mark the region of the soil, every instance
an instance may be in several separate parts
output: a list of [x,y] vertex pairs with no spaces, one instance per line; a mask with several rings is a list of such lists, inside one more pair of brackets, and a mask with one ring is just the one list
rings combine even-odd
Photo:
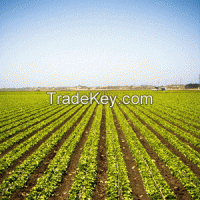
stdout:
[[[114,122],[117,132],[123,158],[125,162],[132,191],[133,199],[136,200],[147,200],[151,199],[146,192],[140,172],[132,153],[129,148],[128,143],[113,108],[112,110]],[[61,183],[58,184],[53,196],[48,199],[62,200],[67,199],[76,175],[79,161],[86,142],[96,113],[97,107],[96,107],[73,153],[71,156],[68,167],[65,173],[63,174]],[[178,200],[191,200],[192,198],[176,176],[172,175],[169,169],[149,144],[145,138],[135,125],[131,121],[127,115],[123,111],[119,105],[118,105],[132,129],[150,157],[154,160],[157,167],[171,189],[175,194]],[[102,200],[106,199],[107,182],[108,174],[108,165],[106,145],[106,123],[105,106],[103,106],[101,126],[100,129],[100,138],[98,146],[97,163],[97,174],[92,200]],[[10,199],[13,200],[24,200],[28,194],[37,183],[38,178],[42,177],[48,166],[56,154],[86,113],[89,108],[88,107],[70,129],[65,134],[62,138],[41,163],[40,165],[29,178],[24,188],[17,190]],[[129,109],[133,115],[157,137],[161,142],[164,145],[187,166],[188,166],[195,175],[200,179],[200,169],[191,161],[180,152],[163,137],[158,132],[153,129],[153,126],[149,125],[137,115],[137,111],[135,112]],[[0,185],[6,177],[19,165],[33,153],[50,137],[66,123],[72,117],[83,107],[81,107],[57,127],[31,148],[8,168],[6,171],[0,174]],[[62,115],[50,122],[20,141],[15,144],[0,155],[0,158],[37,133],[67,113],[63,113]],[[152,118],[151,119],[161,127],[177,137],[180,140],[195,150],[200,153],[200,148],[193,145],[188,142],[179,135],[166,128],[161,124],[157,122]],[[19,131],[15,134],[1,141],[0,144],[15,136],[21,132],[26,130],[34,125],[44,121],[44,119]],[[163,118],[162,119],[189,133],[200,140],[200,137]],[[54,114],[58,113],[65,108],[60,108]],[[119,196],[121,200],[121,193]]]
[[196,164],[195,164],[186,157],[180,152],[172,145],[162,136],[157,132],[150,126],[144,121],[141,119],[140,118],[137,114],[131,111],[141,122],[144,125],[152,132],[153,132],[162,143],[174,154],[186,165],[187,165],[198,178],[200,178],[200,170],[197,166]]
[[82,136],[75,149],[71,157],[66,173],[63,174],[61,183],[60,183],[55,191],[53,196],[48,199],[50,200],[60,200],[67,199],[69,195],[69,191],[70,191],[76,175],[77,171],[78,164],[85,144],[87,140],[88,136],[90,130],[96,113],[96,107],[94,112],[89,121]]
[[[188,133],[192,135],[192,136],[197,138],[200,139],[200,136],[196,135],[197,134],[192,133],[189,131],[185,129],[170,121],[162,117],[157,114],[152,112],[153,111],[147,110],[159,117],[171,124],[175,126],[183,131]],[[189,125],[186,123],[185,123],[185,124]],[[190,126],[192,126],[191,124]],[[195,126],[194,128],[196,128]]]
[[108,174],[108,163],[106,149],[106,121],[105,112],[105,108],[103,105],[103,110],[101,126],[100,131],[100,139],[98,148],[97,163],[97,176],[96,185],[94,189],[93,196],[93,200],[100,200],[100,199],[104,200],[106,197],[106,191],[107,187],[106,183]]
[[[81,120],[83,116],[87,111],[89,107],[88,107],[81,116],[75,123],[65,134],[62,138],[46,157],[40,165],[34,172],[30,177],[27,182],[25,187],[21,189],[19,189],[14,193],[10,199],[13,200],[20,200],[25,199],[27,194],[30,193],[31,189],[36,185],[37,181],[37,179],[44,175],[44,173],[46,170],[49,164],[53,159],[61,147],[62,145],[73,131],[78,124]],[[63,126],[67,121],[64,121],[60,126],[56,128],[54,132],[55,132]],[[75,114],[74,112],[73,116]],[[69,118],[68,119],[69,121]]]
[[[48,138],[60,128],[69,120],[69,116],[67,119],[62,122],[59,126],[55,128],[52,132],[47,135],[35,145],[31,148],[21,157],[10,166],[12,167],[10,167],[4,172],[0,174],[0,185],[3,181],[9,174],[11,172],[14,170],[15,170],[16,166],[20,165],[25,159],[29,157],[32,153],[38,149],[41,144],[45,142]],[[78,111],[80,108],[75,112],[74,112],[72,116],[71,117],[75,115]],[[14,148],[13,146],[11,150]]]
[[121,147],[121,149],[128,173],[128,175],[131,187],[132,187],[132,191],[133,199],[136,200],[146,200],[151,199],[147,194],[144,187],[142,178],[140,174],[135,160],[133,157],[132,153],[129,148],[126,138],[121,128],[113,109],[112,110],[112,111],[116,128],[118,133],[119,142]]
[[[160,123],[155,121],[153,118],[149,117],[151,119],[160,126],[169,132],[174,135],[180,140],[185,143],[196,151],[200,153],[200,148],[197,147],[193,145],[187,141],[179,135],[175,133],[171,130],[167,128],[166,128],[161,124]],[[141,111],[143,114],[147,116],[144,112]]]
[[[181,183],[178,178],[172,175],[169,169],[165,164],[159,157],[158,155],[149,144],[147,141],[140,132],[134,125],[130,120],[126,114],[125,114],[121,108],[120,109],[123,113],[129,124],[132,128],[136,134],[141,143],[151,158],[155,160],[155,163],[161,174],[165,179],[167,183],[168,183],[170,187],[174,192],[178,200],[188,200],[192,199],[192,198],[188,192]],[[135,115],[138,119],[139,119],[139,117]],[[145,122],[144,125],[146,125]],[[155,130],[154,133],[155,135]]]

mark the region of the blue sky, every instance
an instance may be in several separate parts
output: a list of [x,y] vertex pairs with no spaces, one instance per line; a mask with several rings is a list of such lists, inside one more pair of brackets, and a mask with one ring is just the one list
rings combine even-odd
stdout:
[[9,87],[32,87],[73,86],[78,85],[95,86],[118,85],[157,85],[197,83],[200,72],[200,1],[165,1],[152,0],[136,1],[119,0],[85,1],[47,0],[26,1],[22,0],[20,1],[0,1],[0,76],[0,88]]

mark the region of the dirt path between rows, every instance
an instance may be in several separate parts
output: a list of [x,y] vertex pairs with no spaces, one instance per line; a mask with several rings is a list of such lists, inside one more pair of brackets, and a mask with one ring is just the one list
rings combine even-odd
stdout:
[[[16,166],[20,165],[23,161],[27,158],[35,151],[39,148],[41,144],[45,142],[48,138],[52,136],[53,132],[54,133],[66,123],[70,118],[69,116],[67,119],[63,121],[60,125],[53,130],[52,131],[52,132],[47,135],[35,145],[32,147],[24,154],[18,159],[4,172],[0,174],[0,185],[3,181],[9,174],[11,172],[14,170],[15,170]],[[82,108],[80,108],[75,112],[74,112],[72,116],[70,117],[72,117]]]
[[98,147],[97,164],[97,176],[96,185],[94,189],[93,196],[92,200],[104,200],[106,197],[106,193],[107,185],[106,183],[108,175],[108,164],[106,146],[106,123],[105,110],[105,106],[103,106],[103,111],[101,124],[100,131],[100,139]]
[[[13,200],[23,200],[25,199],[27,194],[30,193],[31,189],[36,185],[37,181],[37,179],[41,177],[43,175],[47,168],[49,164],[53,159],[63,144],[67,139],[81,120],[88,110],[90,108],[88,107],[79,118],[73,125],[65,134],[62,138],[57,144],[57,145],[53,147],[53,148],[40,165],[29,178],[27,182],[25,187],[16,191],[10,199]],[[56,129],[54,132],[55,132],[63,126],[69,119],[66,122],[66,120],[62,122],[62,124],[58,127]],[[75,115],[76,113],[76,112],[72,114]],[[72,117],[71,115],[70,119]]]
[[66,173],[63,174],[61,184],[60,182],[54,193],[54,196],[50,197],[49,200],[60,200],[67,199],[69,195],[69,191],[70,191],[76,175],[77,171],[78,164],[83,150],[88,137],[88,135],[92,126],[93,121],[96,114],[97,107],[96,107],[86,127],[84,132],[73,153],[70,160]]
[[[174,192],[178,200],[191,200],[192,198],[188,192],[181,183],[178,178],[172,175],[169,169],[165,164],[159,157],[158,155],[149,144],[142,134],[140,132],[134,125],[128,117],[123,111],[121,108],[122,107],[119,107],[129,124],[132,128],[136,134],[141,143],[151,158],[151,159],[155,160],[155,163],[161,174],[163,176],[170,187]],[[166,143],[168,148],[169,148],[169,143],[168,145],[166,140],[165,143]],[[154,130],[154,134],[160,135],[158,134],[157,134]],[[136,114],[135,116],[139,119],[139,118]],[[144,123],[143,121],[144,125],[146,125],[145,121]],[[162,139],[161,143],[163,141]],[[134,114],[133,111],[132,113]]]
[[132,153],[129,148],[126,138],[122,130],[113,109],[112,108],[113,118],[114,116],[114,121],[118,135],[120,145],[122,154],[123,154],[123,158],[125,162],[128,173],[128,177],[132,188],[133,199],[136,200],[147,200],[151,199],[147,194],[144,187],[142,178],[139,172],[136,161],[135,160],[133,157]]
[[[162,119],[166,121],[172,125],[173,125],[185,132],[186,132],[195,137],[199,139],[200,139],[200,136],[197,135],[187,130],[172,122],[162,117],[148,109],[144,108],[145,109],[154,114]],[[184,123],[182,120],[183,123],[188,125],[190,124]],[[196,127],[193,126],[195,129]],[[197,129],[199,130],[198,127]],[[193,125],[189,125],[191,126]]]
[[[19,145],[30,138],[31,137],[38,133],[40,131],[44,129],[51,124],[57,120],[61,117],[66,114],[65,112],[58,117],[54,119],[50,122],[46,124],[42,127],[36,130],[32,133],[26,137],[19,141],[14,144],[14,145],[7,149],[1,154],[0,153],[0,158],[2,157],[11,151]],[[62,111],[64,109],[62,109],[60,110],[53,114],[57,114],[57,113]],[[47,117],[46,119],[42,120],[41,121],[41,122],[49,118],[50,117],[52,116]],[[66,112],[68,112],[74,108],[74,107],[72,108],[71,109]],[[11,139],[12,137],[8,138],[6,139]],[[14,135],[13,136],[13,137],[17,135],[16,134]],[[17,134],[21,132],[21,131],[17,133]],[[31,128],[30,126],[29,128]]]
[[144,115],[145,115],[150,119],[152,120],[160,126],[175,136],[181,141],[185,143],[189,146],[196,151],[200,153],[200,148],[199,148],[195,146],[189,142],[187,141],[179,135],[175,133],[171,130],[165,127],[161,124],[155,120],[153,118],[146,115],[145,112],[141,111]]
[[163,144],[174,154],[187,166],[188,166],[195,175],[199,178],[200,178],[200,170],[197,166],[196,164],[195,164],[186,157],[180,152],[162,136],[157,132],[150,126],[138,116],[135,112],[131,111],[140,121],[141,123],[147,127],[150,131],[156,135],[156,136],[162,143]]

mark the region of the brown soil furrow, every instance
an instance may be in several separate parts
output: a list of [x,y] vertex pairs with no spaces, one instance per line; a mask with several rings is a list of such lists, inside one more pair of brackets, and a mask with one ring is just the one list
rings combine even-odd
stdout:
[[[8,177],[9,173],[13,171],[16,167],[17,166],[19,165],[35,151],[39,148],[39,146],[43,143],[50,137],[59,129],[66,123],[67,123],[67,121],[77,113],[81,108],[80,108],[75,112],[74,112],[72,116],[69,117],[65,120],[57,127],[53,130],[52,131],[52,132],[47,135],[35,145],[32,147],[23,155],[12,164],[10,168],[7,169],[4,173],[0,174],[0,185],[6,177],[7,175]],[[85,110],[84,114],[86,112]]]
[[172,145],[162,136],[158,133],[150,126],[144,121],[135,113],[132,111],[131,111],[141,122],[144,125],[153,133],[154,133],[159,140],[174,154],[186,165],[187,165],[198,178],[200,178],[200,170],[197,166],[196,164],[195,164],[187,158]]
[[188,133],[197,138],[200,139],[200,136],[197,135],[187,130],[172,122],[171,122],[168,120],[162,117],[155,113],[150,110],[147,109],[143,107],[145,109],[154,114],[162,119],[175,126],[183,131]]
[[69,191],[70,191],[75,178],[79,161],[86,142],[88,137],[89,132],[92,126],[93,121],[96,114],[97,107],[96,107],[94,112],[88,123],[82,136],[73,153],[70,160],[66,173],[63,174],[62,180],[59,184],[57,188],[54,193],[54,196],[48,198],[53,200],[56,199],[56,200],[67,199],[69,195]]
[[185,143],[196,151],[200,153],[200,148],[197,147],[193,145],[189,142],[187,141],[179,135],[175,133],[171,130],[163,126],[163,125],[156,121],[152,118],[146,115],[145,112],[141,111],[141,112],[149,118],[151,119],[160,126],[169,132],[174,135],[181,141]]
[[[37,179],[43,176],[48,166],[55,156],[63,144],[74,130],[81,120],[86,113],[89,108],[90,107],[88,107],[81,116],[74,124],[65,134],[62,138],[46,157],[42,162],[40,165],[29,178],[26,184],[25,188],[20,189],[16,191],[10,199],[14,200],[18,199],[23,200],[25,199],[27,194],[30,193],[31,189],[36,185],[37,181]],[[62,123],[63,125],[67,122],[66,121]]]
[[[147,141],[140,132],[134,125],[128,117],[123,111],[121,108],[120,108],[129,124],[132,128],[136,134],[141,143],[145,149],[146,151],[153,160],[155,160],[155,163],[161,174],[163,176],[170,187],[174,192],[177,197],[178,200],[188,200],[192,199],[192,198],[188,192],[181,183],[178,178],[172,175],[169,169],[165,164],[159,157],[158,155],[149,144]],[[170,145],[166,145],[167,147]],[[166,140],[165,143],[167,143]]]
[[101,120],[100,135],[100,139],[98,147],[97,164],[97,178],[96,183],[93,194],[93,198],[91,199],[97,200],[102,199],[106,199],[106,193],[107,187],[106,183],[108,174],[108,163],[106,149],[106,121],[105,112],[105,108],[103,105],[102,122]]
[[[32,133],[31,134],[20,141],[16,143],[11,147],[7,149],[2,153],[0,154],[0,158],[7,154],[8,153],[22,143],[27,140],[34,135],[40,131],[44,129],[51,124],[57,120],[61,117],[67,113],[64,113],[61,115],[57,118],[56,118],[42,127]],[[73,109],[75,107],[73,107],[69,110],[67,111],[69,111]],[[59,111],[62,111],[60,110],[57,112],[53,114],[57,114]],[[52,116],[50,116],[45,119],[48,119],[50,117]],[[41,122],[43,121],[42,119]]]
[[151,199],[147,194],[144,187],[142,178],[137,167],[137,164],[134,158],[133,157],[132,153],[129,149],[128,142],[127,144],[126,138],[121,128],[113,109],[112,108],[113,118],[114,116],[114,121],[118,134],[119,141],[121,148],[121,149],[128,173],[130,184],[132,188],[133,199],[136,200],[140,200],[138,199],[144,200]]
[[[39,123],[40,123],[45,120],[49,118],[50,117],[52,116],[48,116],[48,117],[31,125],[25,128],[20,130],[14,134],[8,137],[1,141],[0,140],[0,144],[15,136],[20,133],[25,131],[33,126],[38,124]],[[56,114],[64,109],[64,108],[59,110],[55,113],[53,114]],[[51,112],[50,110],[49,112]],[[62,115],[64,115],[63,113]]]

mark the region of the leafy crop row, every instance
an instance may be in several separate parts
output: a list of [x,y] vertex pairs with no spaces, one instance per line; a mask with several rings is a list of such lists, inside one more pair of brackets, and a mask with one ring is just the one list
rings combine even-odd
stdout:
[[123,110],[129,117],[129,118],[138,129],[143,135],[150,145],[158,155],[162,161],[166,164],[170,170],[172,174],[176,176],[180,181],[193,198],[198,198],[200,195],[200,191],[199,187],[200,185],[200,181],[190,169],[176,156],[165,146],[164,146],[158,138],[145,126],[135,117],[134,117],[129,109],[125,106],[121,104],[120,106]]
[[163,107],[168,107],[172,109],[172,110],[176,110],[177,112],[181,113],[186,116],[193,119],[200,119],[199,112],[199,108],[198,94],[193,93],[185,94],[180,92],[176,94],[172,93],[167,95],[167,96],[162,94],[154,95],[157,98],[159,98],[159,102],[156,103],[156,106],[159,105]]
[[119,106],[113,106],[114,110],[121,127],[124,133],[130,149],[137,164],[137,166],[139,170],[142,177],[144,186],[148,195],[153,199],[164,199],[162,198],[171,199],[176,199],[176,198],[173,192],[170,188],[165,179],[163,178],[155,164],[153,159],[149,156],[145,149],[138,139],[136,134],[128,123],[123,114],[118,107]]
[[[199,168],[200,166],[200,154],[185,143],[181,141],[175,136],[160,126],[151,119],[149,117],[151,117],[155,120],[157,121],[156,118],[158,116],[155,116],[150,112],[145,111],[145,115],[138,110],[135,110],[134,107],[130,107],[131,110],[135,112],[136,111],[138,116],[154,129],[156,131],[161,135],[170,143],[184,155],[190,160],[195,163]],[[190,143],[193,143],[198,142],[198,139],[191,136],[190,141],[195,141]],[[166,122],[167,123],[165,120],[159,119],[159,121],[164,127]],[[180,132],[179,135],[181,135],[182,136]]]
[[[32,154],[21,164],[15,168],[15,169],[10,176],[6,177],[3,182],[0,186],[0,194],[2,195],[2,199],[7,199],[18,189],[23,188],[26,183],[28,179],[35,170],[40,164],[47,155],[58,142],[66,133],[81,116],[88,106],[87,104],[87,106],[83,106],[71,119],[58,130],[47,140]],[[61,119],[58,121],[62,122]]]
[[[39,122],[43,119],[44,119],[43,115],[48,114],[52,109],[52,107],[48,107],[50,108],[45,108],[39,111],[41,112],[38,112],[37,110],[37,114],[34,114],[27,118],[25,114],[24,118],[16,122],[14,122],[5,126],[1,128],[0,129],[1,136],[0,137],[0,141],[6,138],[11,135],[12,135],[25,128],[37,122]],[[57,107],[53,107],[53,109],[55,108]]]
[[[40,116],[37,117],[39,118],[36,118],[27,122],[16,127],[12,129],[5,132],[1,133],[0,137],[0,141],[1,141],[15,134],[24,129],[28,127],[31,128],[31,125],[33,125],[40,122],[41,120],[45,119],[45,115],[42,115],[40,112]],[[49,111],[50,113],[51,107],[47,113],[47,115]],[[63,107],[62,106],[58,106],[61,107],[63,110]]]
[[[77,144],[80,140],[83,133],[93,113],[96,105],[96,103],[94,103],[83,117],[80,122],[68,138],[63,144],[59,151],[58,151],[56,155],[49,165],[47,169],[42,177],[38,179],[37,183],[31,191],[27,197],[27,199],[48,199],[52,194],[57,187],[59,182],[61,182],[63,173],[66,172],[71,156]],[[63,131],[66,132],[65,128]]]
[[[24,108],[24,105],[20,102],[22,101],[18,101],[16,105],[14,107],[10,107],[10,110],[6,109],[6,112],[4,107],[1,107],[5,110],[4,111],[0,111],[1,115],[0,120],[0,122],[5,121],[5,119],[7,120],[20,116],[24,115],[28,111],[34,110],[36,109],[40,109],[47,106],[47,104],[42,101],[44,100],[40,99],[37,103],[37,108],[36,105],[31,103],[31,99],[29,99],[28,103]],[[20,98],[19,98],[20,100],[22,99]],[[9,99],[10,102],[10,97]],[[7,100],[8,102],[8,99],[6,99]],[[12,103],[11,105],[13,105]],[[3,102],[3,99],[2,100]]]
[[[199,136],[200,136],[200,130],[199,130],[196,128],[183,122],[178,119],[177,119],[169,114],[168,114],[164,111],[160,111],[156,109],[149,107],[147,108],[153,113],[158,115],[166,120],[170,121],[165,123],[165,124],[169,126],[166,127],[168,127],[174,131],[178,130],[176,126],[169,123],[169,122],[173,122],[171,123],[178,125],[180,127],[181,127],[186,130],[190,131],[190,132],[195,134]],[[165,108],[162,108],[162,110],[165,110]],[[183,132],[185,131],[180,131]],[[196,126],[198,126],[197,124]],[[188,135],[190,135],[189,133]],[[199,145],[199,142],[198,143]]]
[[[81,105],[79,105],[75,107],[75,108],[68,112],[68,114],[63,116],[48,126],[44,129],[40,131],[36,134],[30,138],[19,145],[14,149],[7,154],[3,156],[0,160],[0,172],[2,172],[6,170],[10,165],[19,158],[32,147],[36,144],[48,134],[51,132],[63,122],[63,120],[64,120],[71,116],[76,110],[80,108]],[[59,112],[57,115],[53,116],[54,120],[55,119],[60,116]],[[69,107],[63,112],[65,112],[71,108]]]
[[77,172],[74,182],[70,191],[70,194],[68,198],[69,200],[72,199],[72,200],[77,199],[92,199],[93,189],[95,185],[97,170],[97,159],[96,161],[98,150],[98,145],[100,137],[100,128],[102,116],[102,105],[99,105],[97,108],[96,114],[91,128],[89,133],[88,138],[84,147],[81,157],[79,161]]
[[[44,105],[40,107],[36,109],[31,109],[33,110],[29,109],[27,110],[28,112],[23,114],[19,116],[11,115],[10,118],[5,118],[7,119],[2,122],[1,123],[0,128],[0,132],[2,132],[8,129],[12,128],[16,126],[25,122],[26,121],[23,121],[25,118],[27,122],[28,120],[33,119],[30,117],[36,117],[35,114],[38,114],[38,110],[39,112],[45,110],[46,110],[51,107],[48,105],[44,106]],[[8,126],[8,128],[3,128],[6,126]],[[13,125],[14,123],[14,126]]]
[[[200,122],[196,122],[192,117],[191,115],[186,118],[186,113],[185,113],[181,115],[179,110],[173,110],[165,106],[157,105],[155,109],[154,107],[154,111],[159,114],[159,113],[163,113],[166,117],[166,114],[168,118],[167,121],[169,118],[170,117],[172,122],[177,124],[176,122],[178,120],[180,120],[180,124],[178,124],[178,125],[186,129],[186,130],[190,130],[191,125],[196,127],[199,128],[200,128]],[[183,125],[183,122],[187,124],[187,125],[186,127],[184,123]],[[174,121],[175,118],[176,121]],[[195,130],[194,128],[193,130]]]
[[[40,119],[39,117],[40,122],[37,124],[18,134],[4,142],[0,144],[0,153],[4,152],[7,149],[13,145],[31,134],[35,131],[36,131],[41,128],[55,120],[55,119],[59,117],[66,112],[67,112],[72,108],[75,106],[69,106],[69,107],[62,109],[59,107],[60,108],[56,108],[52,111],[46,114],[44,114]],[[47,128],[46,129],[46,133],[48,133],[50,129],[48,129],[51,127],[49,127]],[[41,131],[36,135],[41,135]],[[41,122],[42,119],[46,119],[44,120]],[[56,113],[58,114],[55,114]]]
[[107,150],[108,166],[108,170],[107,191],[107,199],[116,199],[120,198],[121,195],[123,199],[132,199],[132,189],[130,185],[130,182],[128,178],[126,166],[123,157],[121,150],[119,141],[118,136],[114,122],[113,116],[110,108],[108,104],[104,107],[106,107],[106,146]]

